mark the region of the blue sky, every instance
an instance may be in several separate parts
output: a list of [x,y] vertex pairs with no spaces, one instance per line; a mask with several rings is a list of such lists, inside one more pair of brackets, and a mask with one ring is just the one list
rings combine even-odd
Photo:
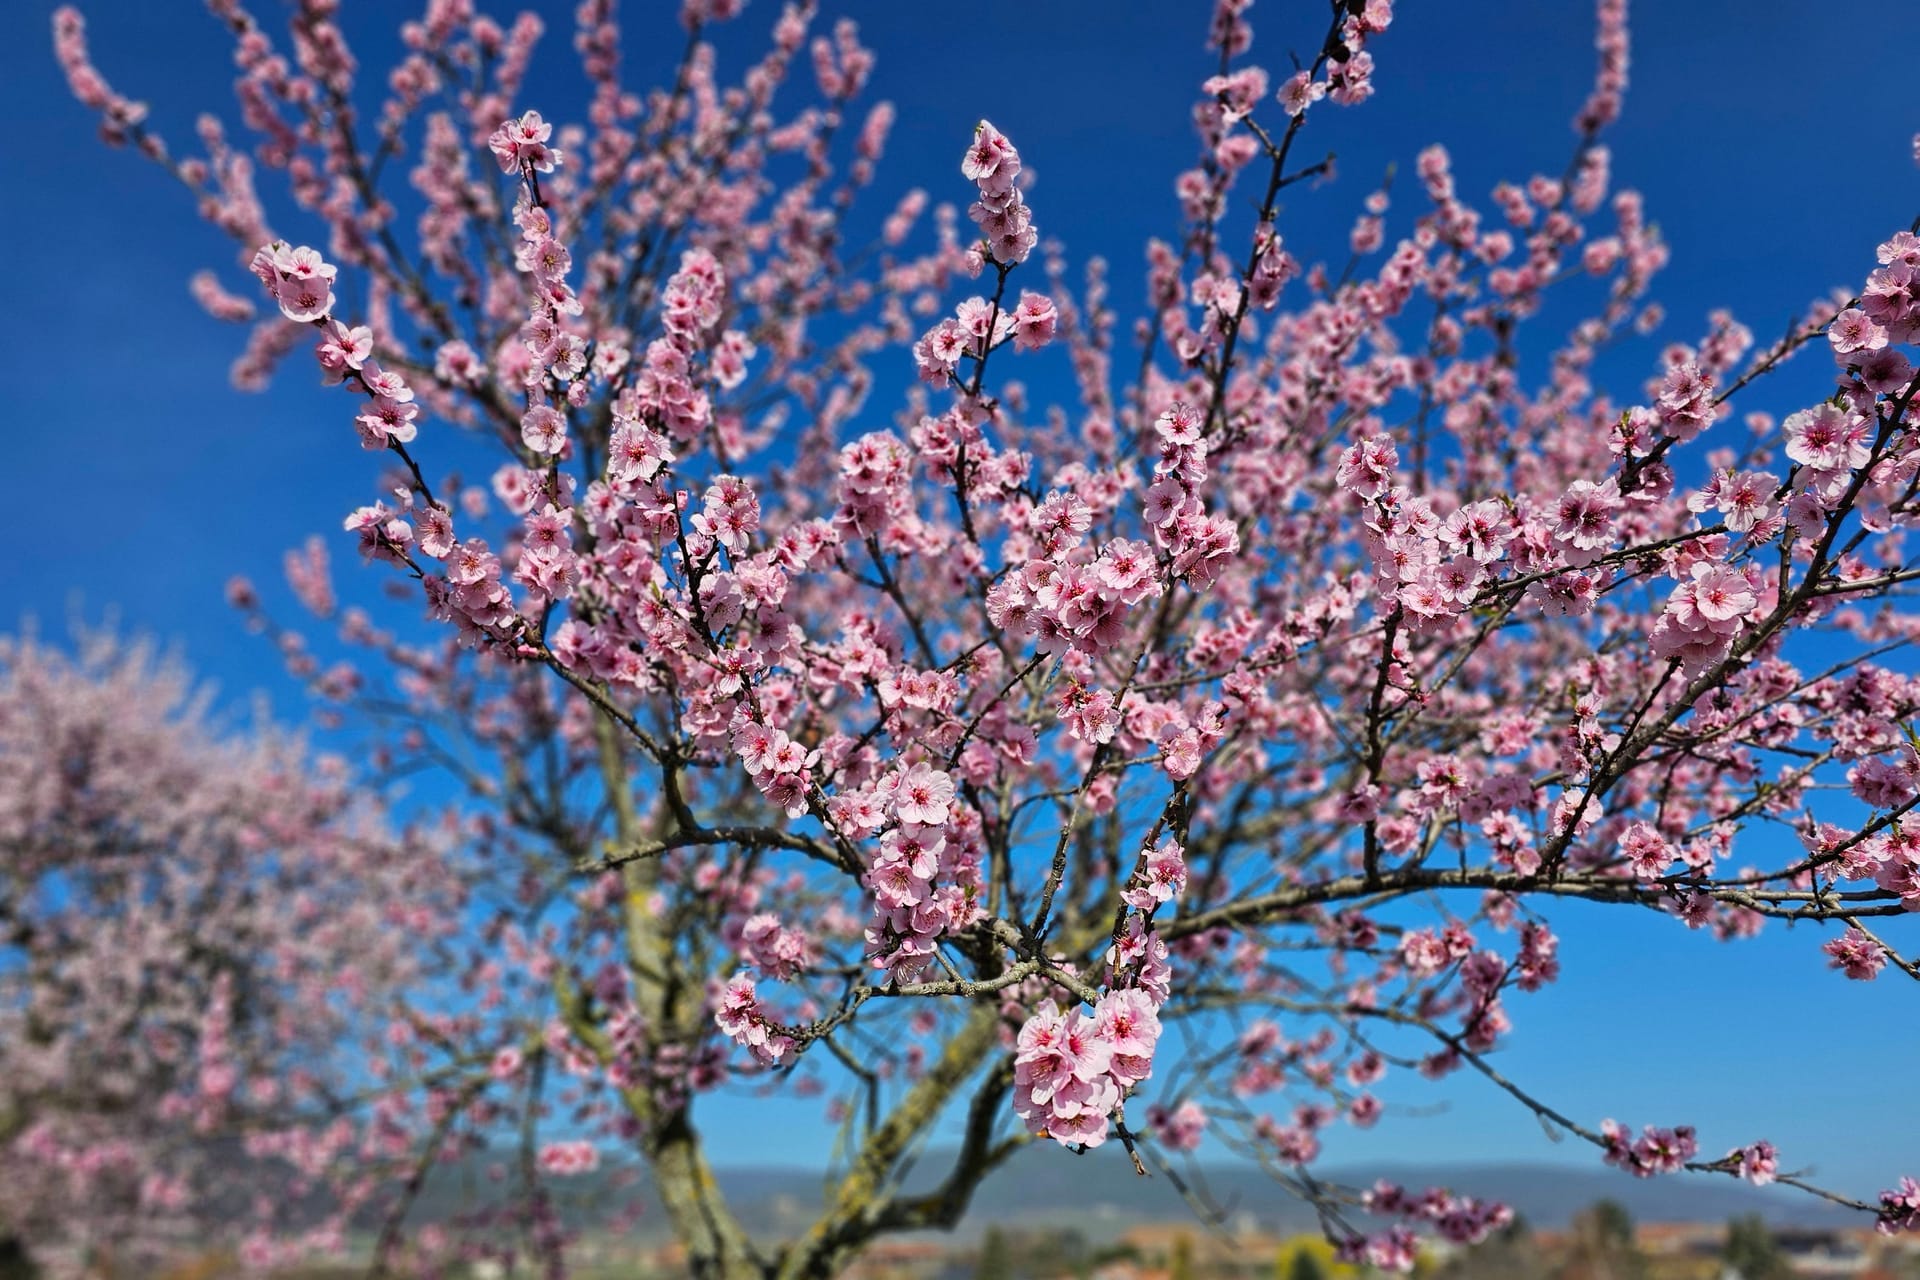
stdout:
[[[368,494],[374,465],[356,446],[342,402],[322,392],[301,358],[265,397],[232,392],[224,376],[242,332],[207,318],[186,295],[187,276],[207,264],[244,290],[231,246],[197,220],[183,192],[151,165],[99,146],[90,117],[68,98],[50,54],[45,0],[13,0],[0,15],[0,112],[21,139],[0,220],[17,262],[0,280],[10,441],[0,627],[34,615],[53,631],[74,606],[177,641],[236,707],[258,689],[284,717],[302,713],[302,696],[221,601],[228,575],[246,573],[285,611],[280,555],[315,530],[330,533],[342,598],[380,608],[378,575],[357,569],[338,520]],[[1824,6],[1768,0],[1639,5],[1625,118],[1610,133],[1616,184],[1640,188],[1675,260],[1655,289],[1670,318],[1655,337],[1609,356],[1618,396],[1631,399],[1662,341],[1697,337],[1708,310],[1725,305],[1766,339],[1809,297],[1864,277],[1876,243],[1920,212],[1909,48],[1832,19]],[[1896,979],[1850,984],[1826,973],[1810,931],[1721,948],[1658,917],[1562,912],[1564,980],[1512,1009],[1519,1028],[1502,1064],[1582,1121],[1695,1122],[1713,1152],[1762,1135],[1846,1189],[1866,1193],[1920,1167],[1920,1118],[1874,1100],[1899,1091],[1920,1047],[1914,988]],[[868,96],[893,99],[901,112],[875,192],[876,211],[913,185],[943,200],[967,196],[956,163],[975,120],[986,115],[1011,136],[1038,177],[1028,200],[1043,234],[1063,239],[1073,260],[1104,254],[1123,313],[1138,302],[1144,239],[1176,231],[1172,177],[1193,160],[1189,105],[1212,60],[1200,45],[1205,4],[980,1],[929,20],[919,5],[825,2],[827,15],[851,14],[880,59]],[[1423,145],[1447,144],[1463,194],[1480,200],[1496,180],[1561,171],[1593,66],[1589,5],[1515,0],[1409,4],[1376,48],[1378,97],[1358,111],[1321,110],[1302,145],[1339,152],[1337,183],[1295,194],[1280,226],[1297,256],[1341,258],[1350,217],[1390,162],[1406,173]],[[159,128],[184,142],[197,110],[231,111],[229,53],[218,23],[184,0],[99,0],[86,6],[96,59],[121,91],[151,101]],[[1439,1090],[1410,1082],[1398,1101],[1451,1107],[1340,1142],[1335,1157],[1594,1160],[1543,1138],[1535,1122],[1474,1081],[1458,1079]],[[771,1142],[758,1105],[716,1109],[719,1157],[808,1160],[826,1134],[805,1121]],[[570,3],[543,3],[550,28],[525,104],[572,119]],[[1267,0],[1254,9],[1256,58],[1278,70],[1321,29],[1321,6]],[[653,85],[681,40],[663,4],[629,3],[628,84]],[[1789,412],[1826,374],[1810,363],[1744,406]],[[776,7],[757,0],[722,43],[729,66],[757,47]],[[372,64],[391,37],[356,17]],[[1416,204],[1405,182],[1388,234]]]

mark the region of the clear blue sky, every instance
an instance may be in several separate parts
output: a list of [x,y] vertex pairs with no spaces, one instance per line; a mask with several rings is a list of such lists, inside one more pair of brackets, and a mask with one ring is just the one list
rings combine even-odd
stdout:
[[[268,396],[241,396],[224,379],[242,332],[206,318],[186,295],[187,276],[204,264],[246,289],[226,240],[197,221],[183,193],[150,164],[99,146],[90,117],[68,98],[50,53],[46,0],[12,0],[0,14],[0,113],[17,132],[0,220],[16,261],[0,280],[8,446],[0,627],[33,615],[55,631],[72,605],[178,641],[235,705],[256,689],[291,718],[303,699],[220,599],[227,576],[246,573],[285,611],[280,554],[364,499],[372,473],[337,398],[325,396],[302,358]],[[1656,337],[1610,357],[1618,395],[1630,398],[1662,341],[1697,337],[1708,309],[1726,305],[1765,339],[1813,294],[1863,278],[1877,242],[1920,212],[1909,45],[1865,36],[1825,6],[1774,0],[1639,4],[1625,118],[1609,135],[1617,184],[1640,188],[1675,257],[1655,290],[1670,318]],[[1896,977],[1859,985],[1826,973],[1810,932],[1721,948],[1658,917],[1562,912],[1564,979],[1546,994],[1515,1001],[1516,1033],[1502,1063],[1582,1121],[1695,1122],[1712,1153],[1762,1135],[1845,1189],[1866,1193],[1920,1167],[1920,1116],[1896,1102],[1920,1050],[1920,992]],[[1106,255],[1122,312],[1138,303],[1144,238],[1176,230],[1171,178],[1193,160],[1188,107],[1212,60],[1200,45],[1206,4],[982,0],[929,19],[918,5],[825,2],[826,15],[852,14],[880,57],[869,96],[891,98],[901,110],[874,203],[917,185],[941,200],[966,196],[956,163],[974,121],[985,114],[1013,138],[1039,179],[1028,196],[1043,234],[1064,239],[1073,258]],[[1406,173],[1423,145],[1447,144],[1463,193],[1480,200],[1496,180],[1561,170],[1593,68],[1590,6],[1570,0],[1455,0],[1408,5],[1376,47],[1378,97],[1359,111],[1321,110],[1307,139],[1340,152],[1338,183],[1294,198],[1281,227],[1297,255],[1340,259],[1351,214],[1390,162]],[[235,128],[228,46],[217,23],[187,0],[98,0],[86,6],[96,59],[121,91],[151,101],[159,128],[185,142],[196,111],[218,109]],[[1593,1153],[1547,1142],[1532,1119],[1470,1080],[1437,1089],[1404,1083],[1396,1101],[1453,1106],[1337,1143],[1334,1157],[1595,1160]],[[772,1137],[757,1103],[714,1115],[719,1158],[809,1160],[826,1140],[806,1103],[789,1137]],[[570,3],[547,3],[550,32],[524,105],[574,119]],[[1253,10],[1257,58],[1276,71],[1320,29],[1322,6],[1266,0]],[[653,85],[681,41],[663,3],[629,3],[628,84]],[[378,607],[378,580],[333,536],[341,596]],[[723,42],[723,59],[756,48],[777,7],[757,0]],[[365,18],[404,10],[385,3],[350,7],[349,34],[367,33],[363,67],[392,39]],[[1754,406],[1787,412],[1826,372],[1808,365]],[[1404,184],[1395,217],[1416,207]]]

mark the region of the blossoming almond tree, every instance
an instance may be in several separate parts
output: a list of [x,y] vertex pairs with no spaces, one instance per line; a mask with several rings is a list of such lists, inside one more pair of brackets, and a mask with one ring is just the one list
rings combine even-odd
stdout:
[[[148,1268],[169,1248],[191,1240],[212,1214],[306,1235],[307,1247],[339,1239],[348,1222],[328,1206],[359,1202],[411,1157],[416,1121],[401,1093],[438,1096],[435,1083],[461,1077],[477,1018],[453,1018],[430,1000],[462,923],[463,889],[444,834],[424,826],[394,832],[338,759],[310,756],[295,740],[218,734],[179,666],[97,633],[71,656],[32,637],[0,639],[0,1162],[0,1240],[57,1274]],[[300,1220],[276,1212],[275,1193],[317,1206]],[[396,1098],[376,1109],[363,1100],[391,1092]],[[252,1252],[264,1259],[272,1241],[261,1236]]]
[[[885,104],[853,114],[873,62],[850,21],[814,35],[811,4],[781,10],[765,57],[728,82],[705,35],[737,0],[685,0],[686,50],[670,86],[636,94],[620,78],[621,30],[608,0],[577,7],[586,123],[555,126],[520,89],[542,25],[430,0],[375,107],[328,0],[297,3],[283,44],[234,0],[211,4],[235,34],[244,140],[203,116],[196,154],[174,152],[88,60],[79,14],[56,16],[57,53],[107,134],[172,170],[234,241],[267,307],[209,273],[194,286],[214,314],[254,325],[234,378],[252,387],[295,352],[341,389],[339,421],[387,466],[346,530],[413,593],[444,639],[409,643],[333,603],[323,542],[289,558],[296,589],[367,661],[323,671],[291,631],[280,639],[323,696],[385,716],[411,757],[447,764],[497,836],[527,850],[497,962],[549,993],[541,1033],[485,1065],[495,1081],[557,1074],[572,1108],[538,1159],[543,1178],[637,1151],[698,1275],[827,1275],[879,1233],[954,1224],[982,1179],[1030,1140],[1158,1168],[1207,1142],[1256,1158],[1316,1207],[1349,1258],[1409,1268],[1420,1233],[1476,1241],[1508,1211],[1451,1194],[1336,1187],[1313,1173],[1327,1125],[1374,1123],[1398,1073],[1476,1072],[1634,1176],[1690,1171],[1804,1186],[1904,1230],[1920,1225],[1920,1184],[1863,1203],[1811,1186],[1757,1129],[1704,1149],[1692,1130],[1569,1116],[1494,1061],[1514,1006],[1558,976],[1552,906],[1565,898],[1661,914],[1722,940],[1804,920],[1845,978],[1920,974],[1896,927],[1920,892],[1920,756],[1907,729],[1920,689],[1898,670],[1920,461],[1912,420],[1920,237],[1891,227],[1852,298],[1815,300],[1772,346],[1724,313],[1620,392],[1592,380],[1599,349],[1653,316],[1648,291],[1667,254],[1636,193],[1612,189],[1603,132],[1619,113],[1629,64],[1624,0],[1599,3],[1599,70],[1568,156],[1473,203],[1436,147],[1420,153],[1415,210],[1396,224],[1376,191],[1329,268],[1286,239],[1280,194],[1327,169],[1306,150],[1315,117],[1364,105],[1392,17],[1389,0],[1332,4],[1296,69],[1257,64],[1246,0],[1214,7],[1212,75],[1195,75],[1200,160],[1176,183],[1182,221],[1149,247],[1144,306],[1128,347],[1099,262],[1076,279],[1026,198],[1019,147],[988,121],[955,144],[954,206],[909,193],[871,244],[851,244],[845,213],[872,179],[893,117]],[[786,1242],[753,1239],[717,1187],[701,1137],[702,1097],[729,1080],[841,1090],[846,1159],[816,1225]],[[1767,403],[1765,376],[1795,356],[1833,366],[1818,404]],[[1067,398],[1042,406],[1010,375],[1051,347],[1071,366]],[[961,1135],[941,1180],[909,1194],[903,1170],[942,1122]],[[1515,345],[1557,314],[1545,380],[1523,378]],[[499,1127],[482,1087],[446,1112],[461,1133]],[[902,403],[870,403],[880,365],[918,373]],[[447,1250],[504,1250],[483,1220]],[[455,478],[484,449],[497,467],[483,488]],[[1569,310],[1578,278],[1600,282],[1591,314]],[[261,178],[288,197],[270,217]]]

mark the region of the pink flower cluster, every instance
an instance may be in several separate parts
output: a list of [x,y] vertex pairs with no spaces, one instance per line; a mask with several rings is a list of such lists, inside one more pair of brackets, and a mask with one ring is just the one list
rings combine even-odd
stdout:
[[1015,1110],[1033,1134],[1050,1136],[1063,1145],[1098,1146],[1106,1140],[1111,1118],[1133,1086],[1149,1077],[1154,1050],[1161,1030],[1155,1003],[1143,989],[1131,988],[1104,993],[1090,1015],[1075,1009],[1064,1014],[1051,1000],[1043,1002],[1019,1032],[1015,1057]]
[[865,833],[890,820],[861,882],[873,894],[874,912],[864,932],[871,964],[892,974],[896,981],[913,981],[931,965],[939,938],[967,926],[982,914],[975,897],[983,882],[979,862],[977,818],[958,801],[953,776],[922,761],[888,773],[871,788],[844,792],[834,800],[833,815],[848,829]]
[[1507,1205],[1454,1194],[1442,1188],[1431,1188],[1418,1196],[1393,1183],[1382,1180],[1367,1191],[1363,1198],[1364,1207],[1372,1213],[1400,1215],[1412,1221],[1429,1225],[1443,1238],[1457,1245],[1476,1245],[1513,1220],[1513,1212]]
[[[532,201],[529,189],[523,186],[514,206],[514,220],[519,233],[515,248],[515,262],[532,298],[516,339],[509,339],[496,359],[503,381],[532,393],[550,388],[560,390],[569,406],[578,407],[589,397],[587,339],[572,327],[585,308],[567,280],[573,257],[557,233],[550,210]],[[597,355],[592,371],[603,375],[616,372],[624,365],[625,348],[611,341]],[[530,449],[543,454],[559,453],[558,442],[544,442],[537,435],[523,439]]]
[[782,730],[768,727],[748,718],[743,708],[731,735],[733,748],[762,794],[786,811],[789,817],[800,817],[808,811],[814,783],[809,770],[819,762],[819,754],[795,742]]
[[913,355],[920,379],[939,388],[955,380],[960,360],[967,355],[982,361],[988,353],[1010,339],[1016,350],[1035,351],[1054,339],[1058,322],[1058,311],[1048,296],[1026,290],[1015,307],[1003,311],[998,304],[977,296],[966,299],[957,306],[955,316],[940,321],[914,344]]
[[348,330],[330,318],[316,356],[331,377],[334,373],[333,360],[357,377],[369,396],[368,403],[354,420],[364,449],[377,450],[410,443],[417,435],[416,419],[418,411],[413,390],[399,375],[371,364],[357,363],[360,351],[370,345],[370,340],[362,340],[355,330]]
[[[1920,792],[1920,753],[1909,747],[1894,759],[1875,756],[1859,762],[1848,772],[1848,782],[1856,797],[1875,808],[1892,809],[1908,803]],[[1911,853],[1911,838],[1886,841],[1875,861],[1885,862],[1898,855]],[[1901,890],[1903,896],[1914,896],[1910,890]]]
[[[698,248],[687,251],[661,293],[663,335],[648,344],[639,368],[614,399],[614,418],[623,438],[616,450],[623,458],[620,478],[650,479],[660,466],[672,460],[672,453],[656,433],[662,429],[675,443],[691,443],[714,424],[712,399],[701,385],[700,357],[705,353],[713,378],[724,387],[736,386],[745,376],[745,364],[756,350],[743,334],[718,328],[725,314],[727,283],[723,266],[709,250]],[[606,353],[610,374],[620,373],[629,359],[624,347]],[[609,457],[608,475],[615,479],[615,458]]]
[[1737,471],[1729,468],[1715,471],[1705,486],[1689,497],[1687,504],[1689,510],[1699,513],[1718,512],[1729,531],[1751,534],[1750,541],[1757,543],[1770,540],[1780,529],[1776,512],[1776,494],[1779,488],[1778,477],[1767,471]]
[[1631,1139],[1625,1127],[1610,1118],[1602,1122],[1601,1131],[1605,1147],[1604,1163],[1626,1170],[1637,1177],[1650,1177],[1658,1174],[1678,1172],[1699,1153],[1695,1133],[1691,1126],[1678,1126],[1672,1129],[1645,1126],[1639,1139]]
[[[429,576],[425,582],[429,616],[458,624],[463,638],[472,641],[485,634],[496,634],[519,617],[509,591],[502,580],[503,564],[483,539],[471,538],[452,545],[446,553],[446,577]],[[423,539],[422,551],[428,550]]]
[[1151,911],[1156,907],[1171,901],[1184,891],[1187,881],[1187,871],[1183,845],[1168,836],[1144,854],[1141,867],[1122,895],[1123,902],[1142,911]]
[[1638,879],[1648,880],[1663,876],[1678,856],[1673,847],[1652,824],[1640,819],[1630,823],[1621,831],[1619,845],[1621,854],[1627,859],[1628,866]]
[[1392,437],[1384,434],[1366,436],[1354,441],[1342,454],[1335,472],[1335,479],[1340,488],[1363,500],[1374,501],[1387,494],[1393,485],[1398,453]]
[[1041,652],[1075,651],[1092,656],[1107,651],[1124,639],[1127,610],[1164,591],[1164,566],[1147,544],[1124,538],[1111,539],[1094,554],[1084,541],[1094,513],[1076,493],[1055,491],[1024,514],[1025,533],[1037,554],[1013,565],[1012,570],[989,589],[986,603],[989,618],[1016,640],[1034,637]]
[[1408,930],[1402,935],[1398,949],[1402,962],[1412,975],[1427,975],[1436,973],[1450,964],[1461,961],[1474,954],[1476,947],[1474,935],[1464,926],[1454,922],[1441,931],[1431,928],[1419,928]]
[[563,161],[562,153],[546,145],[552,133],[552,125],[544,120],[538,111],[529,110],[517,119],[504,121],[488,138],[488,146],[495,156],[503,173],[519,174],[526,171],[551,172]]
[[1119,724],[1119,717],[1112,694],[1104,690],[1090,689],[1071,677],[1065,682],[1056,704],[1056,713],[1072,737],[1081,742],[1098,745],[1111,741]]
[[1676,660],[1689,675],[1705,671],[1727,655],[1759,601],[1757,569],[1742,571],[1728,565],[1701,560],[1692,564],[1689,577],[1673,590],[1649,637],[1653,652],[1660,658]]
[[1870,980],[1875,979],[1888,960],[1884,947],[1855,926],[1847,930],[1840,936],[1823,943],[1821,948],[1830,958],[1830,966],[1840,970],[1851,980]]
[[1418,1262],[1418,1238],[1410,1227],[1396,1226],[1372,1236],[1354,1236],[1341,1240],[1336,1247],[1335,1260],[1351,1265],[1362,1266],[1390,1273],[1412,1272]]
[[584,1140],[550,1142],[544,1145],[538,1154],[538,1165],[543,1172],[557,1176],[570,1176],[591,1173],[599,1167],[598,1149],[592,1142]]
[[[1829,338],[1838,364],[1876,370],[1884,382],[1896,377],[1894,370],[1908,362],[1894,347],[1913,344],[1920,332],[1920,236],[1903,229],[1877,248],[1878,268],[1869,274],[1857,307],[1840,311],[1829,328]],[[1894,385],[1875,386],[1876,391],[1890,394],[1906,384],[1904,377]]]
[[[1375,569],[1374,585],[1383,603],[1399,603],[1412,627],[1429,630],[1468,610],[1488,581],[1491,567],[1515,541],[1525,550],[1531,568],[1547,570],[1589,563],[1610,532],[1609,488],[1575,481],[1551,513],[1531,512],[1490,498],[1460,506],[1441,519],[1431,500],[1397,483],[1398,452],[1390,435],[1366,434],[1355,440],[1343,453],[1334,476],[1339,487],[1372,508],[1361,526],[1361,540]],[[1590,604],[1602,580],[1576,571],[1540,581],[1536,599],[1548,613],[1574,612]]]
[[307,246],[293,247],[282,241],[275,241],[257,251],[250,265],[252,272],[259,278],[286,318],[299,323],[309,323],[325,317],[335,304],[332,286],[338,269],[323,260],[319,252]]
[[[1107,989],[1097,998],[1090,1015],[1075,1007],[1063,1013],[1052,1000],[1044,1001],[1023,1026],[1017,1038],[1015,1060],[1015,1110],[1033,1133],[1050,1136],[1063,1145],[1096,1146],[1105,1141],[1111,1117],[1121,1108],[1132,1089],[1151,1075],[1152,1061],[1161,1028],[1157,1011],[1170,995],[1167,947],[1147,923],[1153,909],[1179,895],[1186,883],[1184,849],[1169,838],[1142,852],[1140,865],[1122,896],[1130,911],[1108,955]],[[1190,1102],[1172,1117],[1162,1117],[1155,1126],[1169,1125],[1196,1144],[1206,1115]]]
[[963,158],[961,168],[963,175],[978,185],[978,198],[969,210],[969,216],[981,230],[989,259],[1003,266],[1025,262],[1038,240],[1016,180],[1022,170],[1019,154],[1008,138],[984,119],[976,127],[974,140]]
[[759,1005],[755,984],[749,975],[740,973],[722,985],[715,1006],[715,1022],[723,1034],[745,1048],[760,1062],[770,1065],[778,1062],[792,1047],[792,1039],[770,1028],[770,1022]]
[[862,538],[882,534],[897,522],[906,523],[913,521],[911,488],[913,455],[904,443],[891,432],[869,432],[840,449],[837,494],[839,505],[833,523]]
[[[1283,1122],[1268,1113],[1257,1117],[1252,1127],[1253,1134],[1271,1148],[1281,1163],[1303,1166],[1317,1159],[1323,1150],[1319,1134],[1338,1114],[1334,1108],[1323,1104],[1305,1103],[1295,1107],[1289,1122]],[[1263,1087],[1271,1087],[1277,1081],[1263,1082]]]
[[752,487],[738,476],[722,475],[715,478],[704,495],[702,511],[693,516],[690,523],[698,533],[713,540],[735,557],[747,553],[749,538],[760,529],[761,512],[758,498]]
[[148,115],[146,103],[129,99],[116,92],[91,61],[85,33],[85,22],[78,10],[70,6],[61,6],[53,14],[55,54],[66,76],[70,90],[81,104],[100,113],[102,138],[111,145],[123,144]]
[[1714,401],[1714,387],[1712,377],[1691,361],[1674,366],[1666,375],[1654,408],[1660,423],[1668,435],[1683,443],[1694,439],[1712,425],[1717,411]]
[[1130,912],[1119,938],[1107,951],[1107,985],[1114,989],[1135,986],[1146,992],[1156,1005],[1164,1004],[1171,995],[1171,971],[1168,945],[1150,926],[1144,913]]
[[[369,397],[354,422],[364,448],[371,450],[397,448],[416,439],[418,408],[415,392],[403,376],[372,361],[376,338],[368,326],[348,326],[330,315],[336,300],[330,288],[337,269],[311,247],[274,242],[257,250],[250,266],[288,320],[316,325],[322,334],[314,352],[327,385],[349,384]],[[390,551],[410,538],[410,533],[375,550]]]
[[1205,591],[1240,551],[1239,531],[1231,517],[1208,514],[1198,492],[1207,475],[1207,423],[1201,411],[1183,402],[1175,402],[1154,421],[1160,451],[1145,498],[1145,518],[1157,547],[1166,555],[1171,578],[1183,578],[1195,592]]
[[1385,30],[1392,20],[1392,0],[1358,0],[1348,5],[1348,14],[1341,24],[1339,32],[1340,47],[1329,50],[1330,60],[1327,70],[1329,99],[1342,105],[1358,105],[1372,96],[1371,76],[1374,68],[1373,57],[1363,48],[1368,38]]
[[1824,402],[1819,406],[1790,415],[1782,424],[1788,459],[1816,472],[1842,475],[1866,464],[1870,455],[1871,420],[1859,412]]
[[1881,1192],[1879,1209],[1876,1219],[1876,1229],[1882,1234],[1891,1235],[1903,1232],[1920,1231],[1920,1181],[1906,1175],[1895,1188]]
[[775,913],[763,911],[749,916],[741,925],[735,944],[742,956],[765,976],[778,980],[792,979],[814,961],[814,946],[806,930],[784,924]]
[[[1809,865],[1836,878],[1871,882],[1911,904],[1920,901],[1920,829],[1901,821],[1871,832],[1853,832],[1829,823],[1812,824],[1802,834]],[[1894,809],[1911,802],[1915,794],[1915,777],[1911,763],[1903,758],[1892,762],[1871,757],[1848,772],[1855,796],[1876,808]],[[1852,930],[1822,945],[1834,964],[1852,978],[1872,978],[1885,965],[1885,950],[1862,933]]]
[[1592,91],[1575,119],[1575,127],[1585,134],[1592,134],[1617,120],[1627,83],[1630,58],[1626,0],[1602,0],[1598,6],[1598,31],[1595,42],[1600,58]]
[[1250,301],[1264,310],[1271,310],[1278,305],[1281,291],[1285,284],[1299,273],[1300,265],[1282,246],[1282,238],[1271,222],[1263,222],[1256,231],[1254,243],[1255,247],[1254,268],[1248,282]]
[[1764,1139],[1729,1153],[1725,1160],[1732,1164],[1739,1177],[1755,1186],[1765,1186],[1774,1182],[1778,1174],[1778,1152],[1774,1144]]
[[1209,1121],[1206,1111],[1197,1101],[1187,1099],[1171,1110],[1158,1106],[1149,1109],[1148,1124],[1158,1141],[1171,1150],[1189,1152],[1199,1147]]

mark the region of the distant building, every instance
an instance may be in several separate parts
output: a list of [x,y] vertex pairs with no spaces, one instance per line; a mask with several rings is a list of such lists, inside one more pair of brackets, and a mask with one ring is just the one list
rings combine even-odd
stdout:
[[1634,1245],[1649,1257],[1718,1257],[1726,1245],[1727,1231],[1723,1224],[1683,1222],[1671,1223],[1637,1223],[1634,1229]]
[[927,1280],[945,1271],[949,1262],[946,1243],[929,1239],[884,1239],[867,1246],[842,1273],[843,1280]]
[[1869,1271],[1872,1261],[1867,1250],[1847,1233],[1835,1230],[1797,1229],[1781,1229],[1772,1232],[1773,1239],[1798,1275],[1810,1277],[1860,1276]]
[[1142,1262],[1131,1273],[1140,1280],[1170,1271],[1176,1255],[1182,1255],[1193,1274],[1210,1277],[1271,1277],[1274,1258],[1285,1241],[1248,1228],[1230,1234],[1191,1223],[1152,1223],[1133,1226],[1120,1235],[1117,1243],[1134,1251]]

